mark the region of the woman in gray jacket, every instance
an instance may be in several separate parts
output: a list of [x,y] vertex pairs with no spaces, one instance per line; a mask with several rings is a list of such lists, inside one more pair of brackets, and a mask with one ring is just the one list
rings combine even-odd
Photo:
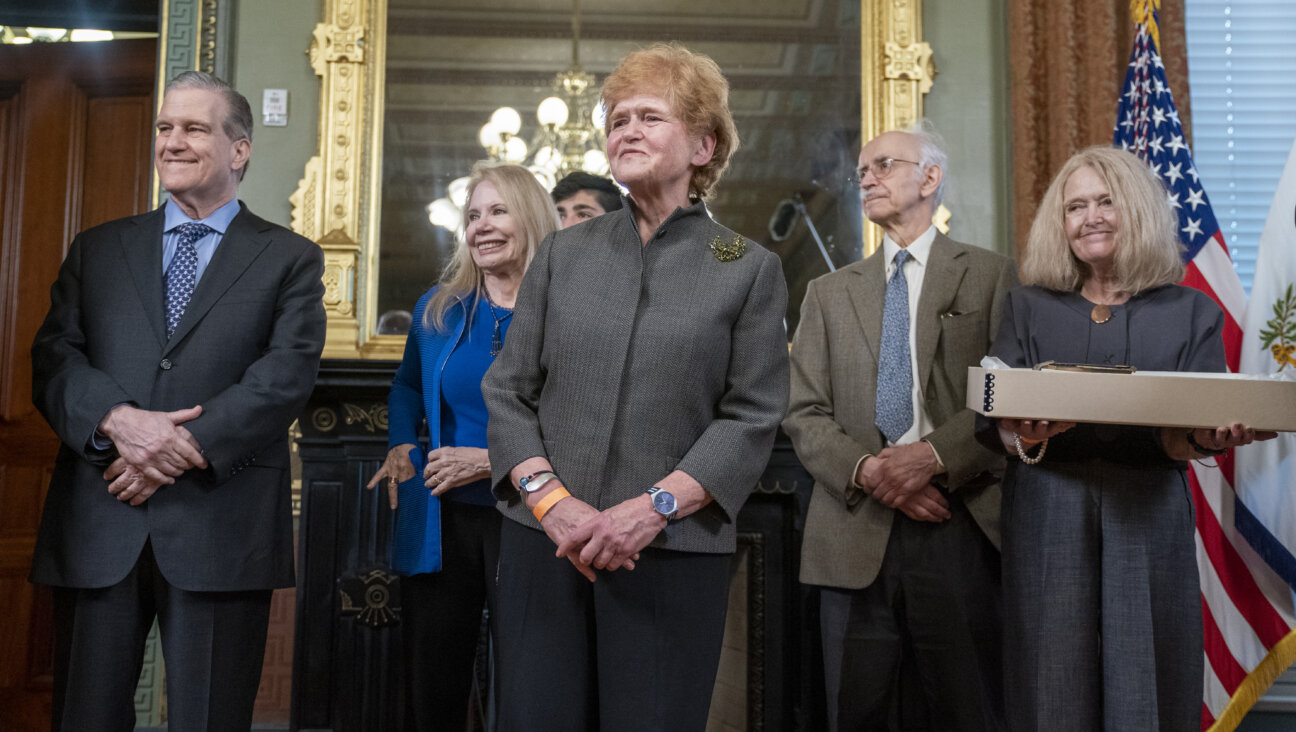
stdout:
[[611,174],[629,193],[625,208],[548,236],[523,281],[507,345],[482,386],[490,414],[489,443],[496,497],[504,502],[497,625],[498,704],[500,729],[555,730],[703,730],[721,647],[736,515],[762,472],[787,401],[786,288],[778,256],[712,221],[703,205],[739,143],[727,102],[728,86],[713,60],[676,45],[659,45],[629,54],[606,81],[603,90]]

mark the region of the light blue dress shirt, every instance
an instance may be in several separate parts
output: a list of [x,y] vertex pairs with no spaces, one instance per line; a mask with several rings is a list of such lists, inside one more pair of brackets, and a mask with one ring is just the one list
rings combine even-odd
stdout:
[[204,223],[215,231],[194,242],[198,258],[196,281],[200,281],[228,227],[241,208],[237,198],[233,198],[204,219],[190,219],[173,200],[169,199],[164,208],[165,220],[164,224],[162,270],[164,278],[177,249],[179,236],[175,229],[185,223]]

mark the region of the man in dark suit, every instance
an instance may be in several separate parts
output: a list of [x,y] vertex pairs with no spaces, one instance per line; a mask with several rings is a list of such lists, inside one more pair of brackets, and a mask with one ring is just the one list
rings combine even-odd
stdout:
[[868,258],[813,281],[808,287],[791,353],[791,403],[784,426],[815,483],[805,529],[800,580],[821,587],[821,620],[830,723],[841,730],[910,728],[913,720],[900,716],[898,679],[902,665],[914,669],[922,689],[905,688],[905,695],[919,700],[931,729],[1001,729],[1003,724],[999,638],[999,489],[994,476],[1003,460],[973,440],[973,413],[965,408],[966,370],[983,358],[998,328],[1004,295],[1017,283],[1013,261],[983,249],[954,242],[937,231],[931,222],[941,196],[946,156],[933,132],[886,132],[862,148],[859,172],[864,214],[887,233],[881,248]]
[[128,730],[134,727],[133,694],[141,669],[146,634],[157,617],[167,673],[168,718],[172,730],[248,730],[263,659],[272,589],[293,585],[288,428],[312,390],[325,335],[321,250],[310,241],[254,216],[235,196],[251,153],[252,114],[247,100],[214,75],[186,71],[168,85],[156,124],[155,167],[170,200],[156,211],[94,227],[75,238],[51,291],[51,308],[32,346],[35,403],[62,441],[44,509],[30,579],[54,587],[56,640],[53,730]]

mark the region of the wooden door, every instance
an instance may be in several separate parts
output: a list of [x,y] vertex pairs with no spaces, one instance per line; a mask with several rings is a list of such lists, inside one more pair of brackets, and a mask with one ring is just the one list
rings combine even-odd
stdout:
[[49,290],[74,234],[102,222],[141,212],[148,208],[156,48],[154,39],[93,43],[67,43],[0,46],[0,618],[0,730],[48,729],[52,682],[52,622],[50,593],[27,582],[37,525],[59,441],[32,405],[30,345],[49,307]]

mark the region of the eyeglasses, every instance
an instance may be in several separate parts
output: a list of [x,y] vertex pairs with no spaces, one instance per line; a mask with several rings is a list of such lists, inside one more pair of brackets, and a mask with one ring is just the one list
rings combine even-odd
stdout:
[[896,163],[905,163],[919,166],[920,162],[887,157],[876,160],[873,165],[864,165],[856,169],[854,176],[850,179],[852,184],[856,186],[862,186],[863,180],[871,171],[876,180],[883,180],[890,177],[894,172]]

